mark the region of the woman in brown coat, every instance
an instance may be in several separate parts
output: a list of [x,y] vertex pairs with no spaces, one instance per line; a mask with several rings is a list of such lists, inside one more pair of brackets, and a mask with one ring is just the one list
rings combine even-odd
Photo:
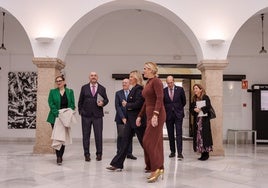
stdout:
[[137,126],[141,125],[140,124],[141,117],[145,114],[147,119],[145,133],[143,139],[143,144],[145,159],[146,168],[144,169],[147,171],[152,173],[148,178],[148,183],[155,182],[159,176],[163,176],[164,168],[164,162],[163,139],[163,126],[166,118],[166,114],[163,101],[164,94],[163,93],[163,85],[161,81],[157,76],[158,69],[156,64],[152,62],[147,62],[144,66],[144,77],[149,79],[148,80],[142,92],[143,98],[144,96],[145,101],[136,121]]

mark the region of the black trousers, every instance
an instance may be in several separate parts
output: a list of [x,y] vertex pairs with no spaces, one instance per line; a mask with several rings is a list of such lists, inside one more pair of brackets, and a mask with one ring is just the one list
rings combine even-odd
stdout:
[[95,139],[96,152],[96,155],[102,155],[103,145],[103,118],[88,117],[82,116],[82,129],[83,143],[84,155],[90,155],[90,144],[91,128],[93,124],[94,137]]
[[170,150],[172,153],[176,153],[175,142],[175,135],[176,137],[176,142],[178,155],[182,153],[183,146],[182,135],[182,128],[183,118],[177,118],[174,113],[172,113],[172,117],[171,119],[166,121],[166,125],[168,134]]
[[134,132],[136,134],[140,144],[142,147],[142,141],[145,130],[145,126],[144,126],[133,128],[128,124],[124,125],[126,126],[124,130],[123,140],[123,144],[120,150],[112,160],[110,164],[112,166],[123,169],[124,162],[126,158],[128,151],[128,147],[133,137]]
[[[123,138],[125,126],[125,124],[116,124],[117,128],[117,152],[118,154],[120,150],[123,146]],[[133,146],[132,148],[133,143],[133,139],[131,139],[131,140],[128,147],[127,155],[131,155],[133,150]]]

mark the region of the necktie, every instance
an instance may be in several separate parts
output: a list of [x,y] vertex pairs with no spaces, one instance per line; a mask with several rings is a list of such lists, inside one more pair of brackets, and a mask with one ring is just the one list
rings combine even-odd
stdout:
[[129,92],[128,90],[125,90],[125,95],[126,99],[127,99]]
[[92,95],[94,96],[96,92],[95,87],[95,85],[92,85]]
[[170,89],[170,98],[173,102],[173,95],[174,97],[173,90],[173,89]]

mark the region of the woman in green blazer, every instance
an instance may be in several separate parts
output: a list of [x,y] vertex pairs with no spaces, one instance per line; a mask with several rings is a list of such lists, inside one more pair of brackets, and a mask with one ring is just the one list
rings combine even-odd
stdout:
[[[59,110],[65,108],[70,108],[74,110],[75,109],[75,105],[74,94],[73,90],[66,87],[65,79],[63,75],[61,75],[56,77],[55,81],[57,85],[57,88],[53,89],[51,89],[49,93],[48,102],[50,109],[50,111],[48,115],[47,122],[49,122],[51,125],[53,129],[55,121],[59,114]],[[60,150],[56,150],[57,162],[58,166],[62,164],[62,158],[65,148],[65,147],[63,144]]]

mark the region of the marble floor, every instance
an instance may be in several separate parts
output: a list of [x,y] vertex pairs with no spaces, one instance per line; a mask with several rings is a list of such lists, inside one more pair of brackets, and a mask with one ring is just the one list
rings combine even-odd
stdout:
[[[32,153],[34,143],[30,142],[6,142],[0,141],[0,188],[78,188],[82,187],[93,188],[99,188],[103,187],[108,188],[134,188],[151,187],[156,188],[160,187],[171,188],[252,188],[266,188],[268,183],[268,145],[258,145],[255,149],[254,145],[248,144],[240,144],[236,146],[232,144],[224,145],[225,153],[225,157],[219,157],[211,156],[208,161],[197,161],[199,156],[192,151],[192,141],[184,141],[184,149],[183,153],[185,157],[183,161],[179,161],[175,158],[168,158],[169,153],[168,148],[168,141],[164,141],[165,153],[165,167],[164,180],[160,179],[156,182],[150,184],[145,181],[148,174],[144,174],[144,168],[143,151],[137,142],[134,142],[134,155],[139,158],[135,160],[126,159],[125,164],[125,169],[121,172],[111,172],[106,169],[115,153],[115,142],[104,142],[104,152],[102,161],[96,161],[93,154],[91,162],[85,162],[84,160],[81,142],[76,141],[72,145],[66,146],[63,164],[62,166],[56,165],[55,155],[49,154],[45,154],[41,155]],[[95,146],[91,145],[92,150],[91,153],[95,153]]]

